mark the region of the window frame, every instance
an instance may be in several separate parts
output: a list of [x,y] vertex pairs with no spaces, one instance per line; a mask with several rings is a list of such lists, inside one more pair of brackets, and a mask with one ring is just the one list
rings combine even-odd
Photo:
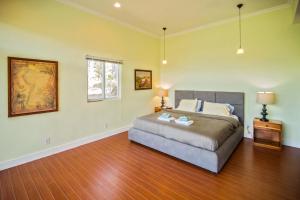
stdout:
[[[87,100],[88,103],[93,102],[97,102],[107,100],[120,100],[121,98],[121,74],[122,66],[123,62],[121,61],[110,60],[106,59],[102,59],[91,57],[86,57],[87,72],[89,68],[89,60],[93,60],[103,62],[103,80],[102,89],[103,93],[102,98],[94,99],[89,99],[88,87],[89,79],[89,74],[87,73]],[[106,63],[118,64],[118,70],[117,74],[118,84],[117,96],[113,97],[106,97]]]

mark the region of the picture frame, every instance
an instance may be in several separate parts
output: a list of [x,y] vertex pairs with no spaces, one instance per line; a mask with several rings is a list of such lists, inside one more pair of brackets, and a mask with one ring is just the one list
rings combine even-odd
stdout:
[[8,57],[8,117],[12,117],[35,114],[50,112],[54,112],[58,111],[59,106],[58,97],[58,61],[43,60],[24,58],[12,57]]
[[152,89],[152,70],[149,70],[135,69],[134,73],[135,81],[135,90],[147,90]]

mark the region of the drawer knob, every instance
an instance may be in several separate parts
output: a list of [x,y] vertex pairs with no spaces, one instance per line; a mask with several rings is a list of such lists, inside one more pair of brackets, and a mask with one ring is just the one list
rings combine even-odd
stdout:
[[269,125],[266,125],[266,127],[269,127]]

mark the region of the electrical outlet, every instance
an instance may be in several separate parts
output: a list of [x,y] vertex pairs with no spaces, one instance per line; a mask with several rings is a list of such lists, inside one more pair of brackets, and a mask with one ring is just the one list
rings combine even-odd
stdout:
[[247,125],[247,132],[249,136],[252,136],[252,131],[250,125]]
[[104,129],[105,127],[107,130],[108,126],[108,123],[105,123],[104,125]]
[[46,145],[49,145],[51,142],[51,138],[50,137],[46,137],[45,142]]

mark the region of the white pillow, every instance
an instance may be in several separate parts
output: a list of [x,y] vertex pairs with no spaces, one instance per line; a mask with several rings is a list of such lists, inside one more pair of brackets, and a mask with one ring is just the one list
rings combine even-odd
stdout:
[[218,103],[206,102],[205,100],[203,108],[203,113],[206,114],[216,115],[225,116],[229,116],[231,115],[230,110],[228,106],[229,105]]
[[196,99],[181,99],[181,100],[178,107],[177,106],[177,110],[192,112],[196,112],[196,109],[198,100]]

